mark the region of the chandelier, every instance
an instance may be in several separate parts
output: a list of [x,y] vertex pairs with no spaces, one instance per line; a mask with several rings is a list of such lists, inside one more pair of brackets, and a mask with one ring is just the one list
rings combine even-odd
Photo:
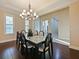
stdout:
[[39,17],[38,16],[36,13],[36,11],[35,13],[31,7],[30,0],[29,1],[29,3],[28,8],[30,8],[26,11],[24,8],[21,14],[20,15],[21,18],[24,19],[29,20],[33,20]]

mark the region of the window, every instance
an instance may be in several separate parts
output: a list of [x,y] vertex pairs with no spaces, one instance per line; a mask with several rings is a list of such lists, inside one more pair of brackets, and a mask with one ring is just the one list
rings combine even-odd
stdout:
[[39,32],[40,30],[41,24],[40,23],[40,19],[39,18],[35,20],[34,21],[34,30]]
[[29,28],[29,20],[25,20],[25,31],[28,32]]
[[48,20],[44,20],[46,21],[42,21],[41,27],[41,31],[44,31],[44,34],[47,34],[48,32]]
[[6,28],[5,32],[6,30],[6,34],[12,34],[13,32],[13,17],[9,16],[6,16]]

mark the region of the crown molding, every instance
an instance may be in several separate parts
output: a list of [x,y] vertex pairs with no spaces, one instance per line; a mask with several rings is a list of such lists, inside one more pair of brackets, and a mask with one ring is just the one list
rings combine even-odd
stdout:
[[20,11],[20,10],[11,6],[4,6],[0,5],[0,10],[2,10],[6,12],[8,12],[14,14],[19,15]]
[[42,16],[43,15],[54,11],[68,7],[73,3],[77,2],[79,0],[71,0],[73,1],[69,0],[64,0],[60,1],[61,0],[57,1],[57,2],[52,4],[52,3],[49,5],[47,5],[41,8],[37,9],[37,12],[40,13],[38,14]]

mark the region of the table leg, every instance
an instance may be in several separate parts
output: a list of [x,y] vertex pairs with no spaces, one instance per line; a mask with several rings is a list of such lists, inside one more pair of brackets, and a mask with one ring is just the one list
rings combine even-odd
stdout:
[[39,55],[38,46],[36,44],[35,49],[36,52],[35,53],[36,59],[39,59]]
[[51,53],[52,51],[51,56],[53,56],[53,45],[52,40],[50,44],[51,48]]

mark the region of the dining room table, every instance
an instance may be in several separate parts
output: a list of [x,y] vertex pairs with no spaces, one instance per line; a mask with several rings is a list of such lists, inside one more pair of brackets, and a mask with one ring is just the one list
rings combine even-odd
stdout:
[[31,36],[33,37],[28,37],[26,38],[29,43],[33,45],[38,45],[44,42],[46,37],[47,36]]
[[37,59],[39,57],[38,54],[39,56],[38,51],[39,45],[45,42],[45,40],[46,36],[34,36],[30,37],[26,37],[27,40],[29,44],[33,46],[35,48],[35,52]]
[[34,36],[30,37],[26,37],[27,40],[29,44],[31,44],[34,48],[35,46],[36,52],[37,57],[38,55],[38,50],[41,44],[45,42],[46,36]]

